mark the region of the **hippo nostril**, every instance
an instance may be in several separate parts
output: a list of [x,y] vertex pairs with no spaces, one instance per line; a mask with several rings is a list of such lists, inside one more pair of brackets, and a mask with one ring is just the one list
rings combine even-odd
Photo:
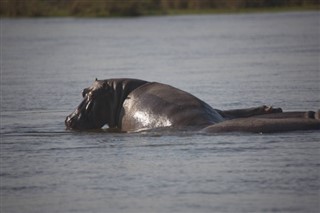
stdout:
[[74,121],[74,117],[71,117],[67,116],[65,122],[65,126],[69,128],[72,128],[73,127],[75,122]]
[[71,125],[69,125],[70,121],[70,117],[68,115],[65,120],[65,126],[67,126],[67,127]]

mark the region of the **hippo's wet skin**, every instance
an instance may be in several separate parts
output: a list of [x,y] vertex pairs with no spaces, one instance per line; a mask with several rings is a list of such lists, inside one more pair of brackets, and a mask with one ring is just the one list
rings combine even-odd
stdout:
[[132,132],[162,127],[183,128],[190,128],[207,132],[228,132],[233,131],[256,132],[278,132],[300,130],[307,130],[320,129],[319,111],[317,112],[308,111],[304,112],[284,112],[279,108],[275,108],[263,106],[254,108],[230,110],[225,111],[214,109],[201,100],[186,92],[165,84],[134,79],[109,79],[107,80],[96,80],[92,86],[83,90],[83,100],[75,111],[66,118],[65,123],[68,129],[83,130],[98,129],[107,124],[109,128],[116,129],[123,132]]

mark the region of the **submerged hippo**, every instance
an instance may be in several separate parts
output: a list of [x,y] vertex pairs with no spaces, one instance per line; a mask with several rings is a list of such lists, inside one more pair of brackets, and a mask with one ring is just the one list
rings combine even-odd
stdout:
[[111,129],[115,129],[122,132],[133,132],[156,128],[167,127],[182,129],[187,129],[200,130],[206,132],[228,132],[232,131],[253,132],[275,132],[320,129],[319,111],[317,112],[308,111],[304,112],[284,112],[279,108],[275,108],[264,106],[254,108],[230,110],[223,111],[223,110],[214,109],[205,102],[186,92],[165,84],[135,79],[118,79],[98,80],[96,79],[92,86],[83,90],[82,95],[84,99],[73,113],[66,117],[65,124],[68,129],[82,130],[99,129],[107,124]]

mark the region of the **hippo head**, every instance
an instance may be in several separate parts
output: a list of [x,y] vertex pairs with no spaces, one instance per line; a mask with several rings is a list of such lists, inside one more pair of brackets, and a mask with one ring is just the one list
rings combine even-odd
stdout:
[[112,120],[113,120],[112,115],[114,114],[113,109],[114,109],[113,104],[114,94],[111,87],[106,80],[98,80],[96,79],[92,86],[84,89],[82,93],[83,100],[73,113],[66,117],[65,124],[67,128],[72,129],[82,130],[93,129],[98,129],[107,124]]
[[122,102],[126,99],[128,94],[136,88],[147,82],[143,81],[134,79],[120,79],[98,80],[96,79],[92,86],[84,89],[82,93],[83,100],[73,113],[66,117],[65,124],[68,129],[83,130],[98,129],[102,127],[106,124],[111,128],[118,128],[119,115],[122,108]]

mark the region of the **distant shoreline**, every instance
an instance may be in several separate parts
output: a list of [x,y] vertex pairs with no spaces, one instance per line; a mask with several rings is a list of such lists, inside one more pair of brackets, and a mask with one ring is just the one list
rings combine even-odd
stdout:
[[278,8],[247,8],[227,9],[217,9],[189,10],[176,10],[168,11],[168,14],[164,14],[167,15],[195,15],[200,14],[198,15],[205,14],[236,14],[257,13],[268,13],[289,12],[310,11],[320,11],[319,7],[280,7]]
[[101,18],[134,17],[162,16],[188,15],[192,15],[227,14],[235,14],[258,13],[270,13],[287,12],[310,11],[320,11],[320,5],[309,5],[307,6],[294,6],[272,7],[250,8],[219,8],[197,9],[179,9],[155,10],[157,9],[149,10],[143,10],[136,13],[135,12],[121,13],[108,14],[103,12],[97,13],[96,11],[93,13],[89,11],[81,11],[80,13],[72,14],[71,11],[66,8],[46,8],[44,13],[33,11],[27,14],[18,14],[14,15],[3,12],[0,14],[0,18],[39,18],[62,17],[97,18]]

